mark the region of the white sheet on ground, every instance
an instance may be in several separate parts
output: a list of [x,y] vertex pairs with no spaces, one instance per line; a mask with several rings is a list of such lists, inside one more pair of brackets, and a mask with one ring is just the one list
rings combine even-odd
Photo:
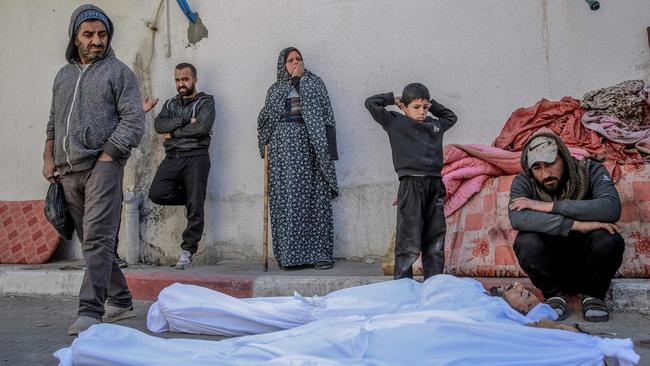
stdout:
[[157,338],[129,328],[106,324],[95,325],[80,335],[71,346],[55,352],[61,366],[142,365],[183,365],[188,366],[213,365],[465,365],[602,366],[606,356],[610,365],[631,366],[640,361],[629,339],[607,339],[566,331],[527,327],[510,321],[483,321],[493,316],[480,311],[471,314],[451,311],[437,311],[429,310],[372,316],[349,316],[324,319],[288,330],[216,341]]
[[197,334],[222,335],[232,336],[264,333],[291,328],[318,320],[351,315],[367,316],[423,310],[450,310],[470,314],[479,311],[485,315],[484,321],[496,319],[506,319],[521,324],[533,322],[543,318],[554,320],[557,314],[546,304],[537,305],[526,317],[512,309],[503,299],[486,295],[482,284],[476,280],[445,275],[436,275],[421,283],[408,279],[389,281],[339,290],[322,297],[303,297],[296,293],[291,297],[274,297],[239,299],[216,291],[192,285],[174,284],[162,290],[157,301],[150,308],[147,319],[147,328],[153,332],[170,331]]

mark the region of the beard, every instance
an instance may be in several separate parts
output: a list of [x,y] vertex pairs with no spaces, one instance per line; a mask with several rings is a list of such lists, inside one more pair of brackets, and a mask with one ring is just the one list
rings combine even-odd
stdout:
[[177,89],[179,95],[184,96],[188,96],[193,94],[195,90],[195,86],[193,85],[190,86],[186,88],[182,87]]
[[540,183],[541,188],[552,196],[558,196],[562,191],[564,186],[565,180],[555,177],[549,177]]
[[[104,55],[106,50],[105,46],[101,45],[95,45],[91,44],[88,48],[82,44],[78,42],[77,46],[80,57],[80,59],[82,55],[86,60],[90,61],[94,61],[100,58]],[[95,52],[99,49],[102,52]]]

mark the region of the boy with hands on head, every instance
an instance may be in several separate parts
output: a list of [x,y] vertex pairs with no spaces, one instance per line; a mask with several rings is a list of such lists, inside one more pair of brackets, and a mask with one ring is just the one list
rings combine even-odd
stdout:
[[[446,231],[444,208],[445,189],[441,173],[443,162],[443,133],[456,123],[457,116],[450,110],[431,98],[428,90],[423,84],[413,83],[405,86],[401,97],[395,97],[392,92],[372,96],[366,99],[365,105],[375,121],[380,124],[388,134],[392,152],[393,165],[400,181],[398,196],[397,229],[396,236],[394,278],[413,278],[412,265],[421,253],[423,270],[425,279],[444,272],[444,242]],[[388,105],[397,105],[405,114],[386,110]],[[428,113],[437,118],[432,118]]]

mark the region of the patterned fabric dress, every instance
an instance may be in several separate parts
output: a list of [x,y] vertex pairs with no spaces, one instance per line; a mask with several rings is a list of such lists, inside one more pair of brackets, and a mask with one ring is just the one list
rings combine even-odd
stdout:
[[285,267],[314,264],[318,261],[331,261],[333,248],[333,224],[331,200],[337,196],[337,185],[334,166],[329,154],[325,129],[325,125],[334,125],[334,120],[328,96],[325,87],[320,78],[307,70],[301,79],[298,90],[290,85],[290,77],[285,68],[285,55],[293,49],[286,49],[280,55],[278,62],[278,81],[271,86],[267,95],[266,103],[258,118],[258,136],[261,155],[265,144],[269,144],[269,180],[272,236],[274,253],[279,265]]

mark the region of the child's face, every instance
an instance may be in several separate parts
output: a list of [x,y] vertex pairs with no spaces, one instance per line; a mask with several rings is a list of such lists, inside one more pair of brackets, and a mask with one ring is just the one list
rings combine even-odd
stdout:
[[511,307],[523,314],[527,314],[533,307],[540,303],[540,300],[533,294],[525,288],[520,282],[515,282],[510,285],[504,287],[504,299],[509,303]]
[[402,103],[399,107],[405,114],[409,118],[421,122],[425,120],[427,116],[428,110],[431,105],[427,99],[423,98],[419,98],[412,101],[407,106]]

